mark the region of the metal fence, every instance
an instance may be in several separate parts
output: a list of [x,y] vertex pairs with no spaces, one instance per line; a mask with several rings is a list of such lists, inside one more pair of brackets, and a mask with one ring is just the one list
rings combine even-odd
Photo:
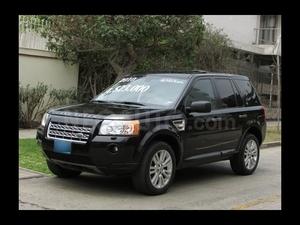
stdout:
[[47,45],[46,46],[47,41],[46,39],[42,37],[39,33],[39,31],[43,29],[44,27],[49,25],[49,22],[45,20],[40,20],[34,17],[28,16],[20,16],[19,19],[19,47],[26,48],[49,51],[48,50]]
[[[239,60],[236,60],[232,62],[232,64],[226,70],[230,73],[240,74],[248,76],[251,82],[255,88],[261,99],[263,104],[267,107],[271,106],[270,105],[271,84],[272,76],[271,72],[265,71],[259,68],[253,64],[251,63]],[[277,75],[273,73],[273,77],[272,98],[271,107],[277,107],[277,94],[278,86]]]

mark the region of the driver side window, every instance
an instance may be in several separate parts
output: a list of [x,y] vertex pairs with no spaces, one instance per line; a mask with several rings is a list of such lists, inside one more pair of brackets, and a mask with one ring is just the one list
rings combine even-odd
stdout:
[[212,84],[210,79],[198,79],[200,80],[196,81],[192,88],[191,92],[189,94],[186,99],[186,106],[190,106],[192,102],[197,101],[208,101],[212,104],[211,105],[212,110],[216,108],[217,101],[215,96]]

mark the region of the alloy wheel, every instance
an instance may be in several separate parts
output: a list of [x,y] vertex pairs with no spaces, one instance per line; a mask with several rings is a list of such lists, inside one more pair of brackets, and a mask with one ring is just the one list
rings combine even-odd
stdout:
[[160,189],[166,186],[169,182],[171,178],[173,169],[173,165],[172,158],[170,154],[167,150],[160,150],[154,154],[150,163],[149,175],[152,184],[155,188]]
[[258,157],[258,148],[257,143],[253,140],[252,139],[248,141],[245,147],[244,155],[244,159],[245,167],[249,170],[251,170],[256,166]]

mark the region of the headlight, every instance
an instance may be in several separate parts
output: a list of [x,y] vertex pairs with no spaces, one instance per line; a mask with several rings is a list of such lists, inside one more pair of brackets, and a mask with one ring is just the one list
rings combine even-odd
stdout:
[[140,130],[140,124],[139,120],[126,121],[110,120],[104,120],[101,125],[99,132],[100,135],[138,135]]
[[43,116],[41,123],[41,126],[45,126],[46,123],[49,116],[48,112],[47,114],[46,112]]

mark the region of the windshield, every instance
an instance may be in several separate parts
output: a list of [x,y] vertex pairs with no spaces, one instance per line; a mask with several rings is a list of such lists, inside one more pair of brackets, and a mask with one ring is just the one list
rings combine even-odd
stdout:
[[122,79],[118,82],[94,98],[93,101],[98,101],[121,102],[129,104],[147,105],[151,106],[168,107],[174,106],[186,85],[188,80],[185,78],[151,75],[141,76],[127,77]]

